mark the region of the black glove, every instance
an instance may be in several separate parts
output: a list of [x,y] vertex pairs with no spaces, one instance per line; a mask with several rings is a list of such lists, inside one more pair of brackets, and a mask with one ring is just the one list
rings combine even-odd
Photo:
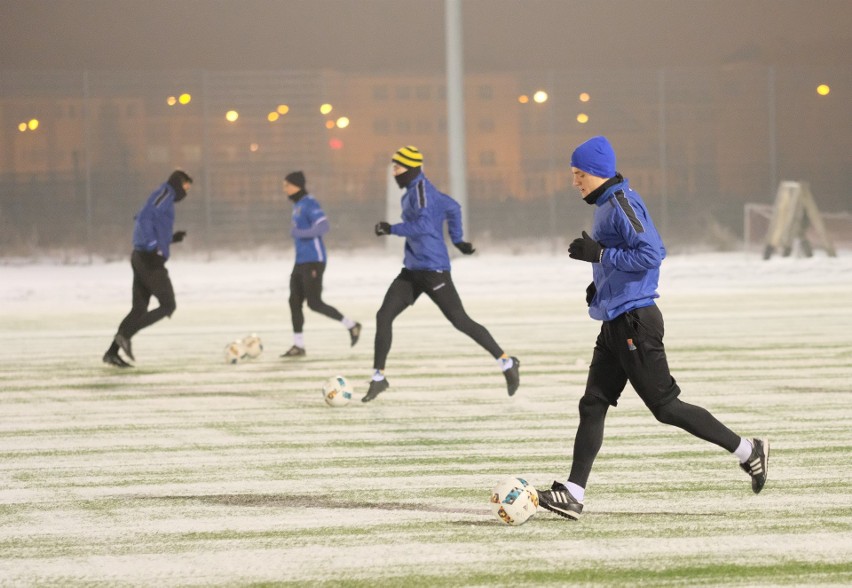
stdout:
[[187,233],[186,231],[178,231],[173,234],[172,240],[171,243],[178,243],[182,242]]
[[586,289],[586,296],[585,301],[586,299],[587,306],[590,306],[593,299],[596,293],[596,287],[594,282],[591,282]]
[[381,221],[375,225],[375,233],[377,236],[390,235],[391,233],[391,225],[385,221]]
[[455,247],[464,255],[471,255],[476,251],[472,244],[468,242],[460,241],[461,242],[454,243]]
[[574,240],[569,247],[569,257],[575,259],[595,263],[601,262],[604,247],[592,238],[583,230],[582,237]]

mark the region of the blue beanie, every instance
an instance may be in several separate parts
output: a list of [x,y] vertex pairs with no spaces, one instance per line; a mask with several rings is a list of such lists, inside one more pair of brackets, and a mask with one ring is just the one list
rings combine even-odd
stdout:
[[613,178],[616,174],[616,159],[614,150],[608,140],[603,136],[596,136],[586,141],[577,147],[572,154],[571,159],[571,166],[581,170],[592,175],[603,178]]

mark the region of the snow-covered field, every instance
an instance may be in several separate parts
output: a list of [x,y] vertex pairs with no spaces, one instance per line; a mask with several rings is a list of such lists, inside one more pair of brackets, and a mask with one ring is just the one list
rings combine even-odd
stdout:
[[[605,442],[588,487],[584,518],[575,524],[542,511],[523,527],[505,527],[490,513],[489,489],[504,476],[520,475],[541,488],[567,475],[580,398],[597,326],[586,314],[584,295],[591,268],[562,254],[514,256],[484,252],[454,262],[454,278],[470,315],[485,325],[508,352],[522,358],[521,390],[508,399],[502,377],[490,356],[452,328],[425,297],[397,320],[387,374],[393,388],[371,403],[331,409],[320,398],[321,381],[338,373],[350,378],[360,399],[371,370],[375,312],[400,263],[379,250],[333,254],[326,275],[326,300],[366,326],[361,343],[351,349],[344,327],[306,310],[307,358],[287,362],[277,356],[291,345],[287,296],[290,256],[205,260],[176,257],[169,265],[177,294],[178,312],[134,338],[137,368],[121,371],[101,364],[101,356],[130,303],[130,262],[88,265],[0,264],[0,531],[0,585],[237,585],[241,584],[445,586],[609,584],[632,585],[852,585],[852,257],[762,260],[739,253],[674,256],[664,262],[660,304],[666,319],[669,362],[687,401],[704,406],[740,434],[766,436],[773,442],[769,482],[761,495],[752,495],[748,478],[726,452],[656,422],[629,388],[608,418]],[[222,360],[223,345],[253,331],[262,337],[267,350],[254,362],[229,367]]]

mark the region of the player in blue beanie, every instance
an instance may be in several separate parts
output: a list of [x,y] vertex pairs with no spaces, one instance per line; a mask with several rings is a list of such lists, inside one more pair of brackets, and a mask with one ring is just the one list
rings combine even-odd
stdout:
[[566,483],[556,481],[549,490],[538,492],[541,507],[575,521],[581,514],[588,477],[603,440],[605,417],[610,406],[615,406],[628,381],[659,422],[678,427],[699,438],[717,445],[734,454],[751,478],[753,493],[759,493],[765,484],[768,470],[769,442],[765,439],[747,439],[736,434],[703,408],[679,400],[680,388],[670,373],[663,343],[664,325],[661,313],[655,302],[661,263],[665,256],[665,248],[641,197],[617,171],[614,150],[606,138],[599,135],[579,145],[571,156],[573,183],[588,204],[595,206],[592,232],[574,240],[569,247],[570,258],[592,263],[593,280],[586,290],[586,300],[591,318],[602,321],[590,366],[585,392],[579,403],[580,419],[574,442],[572,469]]

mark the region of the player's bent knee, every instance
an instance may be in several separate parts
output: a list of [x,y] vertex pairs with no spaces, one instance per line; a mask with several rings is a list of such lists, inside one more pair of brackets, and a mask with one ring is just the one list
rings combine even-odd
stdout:
[[658,406],[656,406],[651,408],[651,412],[658,421],[665,424],[673,424],[678,421],[678,410],[680,403],[679,399],[674,399],[666,403]]
[[592,418],[599,417],[606,414],[609,404],[604,400],[596,396],[589,394],[584,394],[579,401],[579,408],[580,418]]

